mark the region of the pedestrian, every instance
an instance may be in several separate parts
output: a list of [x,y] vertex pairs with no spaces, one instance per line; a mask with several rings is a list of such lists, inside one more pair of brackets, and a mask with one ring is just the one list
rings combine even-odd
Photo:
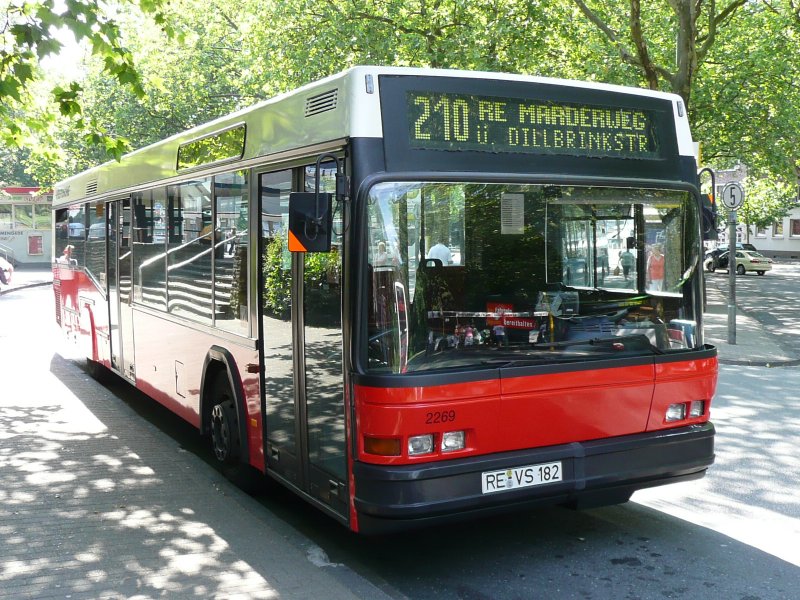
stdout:
[[439,240],[428,252],[426,258],[440,260],[443,265],[447,265],[452,264],[452,254],[450,249]]
[[57,262],[61,264],[76,264],[76,260],[72,258],[72,252],[74,249],[74,245],[69,244],[64,247],[61,256],[57,258]]
[[504,346],[506,341],[506,333],[505,326],[501,324],[498,324],[493,326],[492,332],[494,336],[497,346],[500,347]]
[[14,271],[13,265],[8,261],[4,257],[0,256],[0,283],[7,285],[10,285],[12,276]]
[[647,264],[647,286],[649,290],[656,291],[663,291],[664,285],[665,261],[665,257],[661,252],[661,248],[660,244],[654,244],[652,248]]
[[386,246],[385,242],[382,241],[378,243],[377,252],[375,256],[375,266],[384,266],[390,264],[390,258],[387,252]]
[[619,258],[619,265],[622,269],[625,282],[629,280],[632,268],[635,266],[636,258],[627,247],[624,251],[620,251]]

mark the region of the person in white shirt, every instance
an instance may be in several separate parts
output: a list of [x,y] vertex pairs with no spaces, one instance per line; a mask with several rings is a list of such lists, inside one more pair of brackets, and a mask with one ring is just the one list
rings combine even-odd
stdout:
[[452,254],[449,248],[441,242],[439,242],[429,249],[426,258],[431,259],[437,259],[441,261],[443,265],[447,265],[452,264]]
[[385,243],[381,241],[378,244],[378,249],[373,261],[376,266],[384,266],[390,264],[390,258],[387,252]]

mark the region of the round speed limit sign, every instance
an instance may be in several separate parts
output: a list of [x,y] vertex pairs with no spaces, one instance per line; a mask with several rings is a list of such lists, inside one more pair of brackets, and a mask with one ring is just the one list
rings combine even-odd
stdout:
[[744,190],[740,184],[733,182],[725,185],[722,192],[722,204],[730,210],[736,210],[742,206],[744,199]]

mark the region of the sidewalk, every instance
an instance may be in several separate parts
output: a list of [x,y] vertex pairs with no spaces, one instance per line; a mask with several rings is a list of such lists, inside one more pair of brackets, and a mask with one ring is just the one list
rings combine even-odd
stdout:
[[53,277],[51,267],[48,263],[41,265],[29,265],[17,267],[12,277],[11,285],[6,285],[0,284],[0,296],[13,291],[30,287],[48,285],[52,284]]
[[792,351],[784,347],[754,318],[737,306],[736,311],[735,345],[728,344],[728,302],[726,293],[722,286],[727,283],[718,278],[706,278],[706,293],[707,307],[704,316],[704,326],[705,342],[717,346],[719,361],[722,364],[749,366],[764,366],[771,367],[800,365],[800,357],[794,355]]
[[[329,600],[389,599],[380,589],[344,565],[332,563],[321,548],[256,499],[235,488],[211,466],[181,444],[195,441],[194,431],[175,417],[156,420],[183,435],[170,435],[136,413],[162,410],[154,403],[137,403],[128,390],[121,397],[112,382],[109,388],[97,384],[68,357],[75,353],[64,343],[51,315],[52,292],[44,286],[29,290],[24,299],[9,294],[0,299],[0,376],[0,580],[0,600],[89,599],[213,598],[229,600],[303,600],[314,597]],[[30,277],[30,285],[42,284],[41,277]],[[351,535],[342,527],[342,537]]]

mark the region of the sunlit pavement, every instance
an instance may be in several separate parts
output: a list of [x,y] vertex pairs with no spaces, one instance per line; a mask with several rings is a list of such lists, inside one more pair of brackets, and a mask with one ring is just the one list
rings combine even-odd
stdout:
[[[717,274],[707,277],[708,309],[705,316],[706,341],[717,346],[721,364],[718,389],[712,408],[712,418],[717,429],[716,462],[702,480],[636,492],[634,501],[719,532],[800,567],[800,461],[797,457],[797,448],[800,444],[800,359],[796,349],[800,344],[800,311],[795,304],[782,302],[781,296],[764,292],[773,277],[800,282],[800,264],[779,261],[765,277],[749,276],[737,278],[736,345],[728,344],[728,278]],[[779,310],[781,318],[780,326],[769,326],[761,321],[774,321]]]
[[333,566],[320,559],[320,551],[262,509],[253,499],[233,488],[218,473],[140,417],[121,400],[89,378],[76,364],[62,357],[63,347],[53,321],[52,292],[46,288],[26,291],[25,318],[15,318],[22,307],[16,291],[0,297],[0,547],[0,598],[158,598],[356,598],[365,596],[354,593]]
[[712,408],[712,419],[717,427],[716,448],[716,462],[702,480],[636,492],[634,501],[719,532],[800,567],[800,462],[797,457],[797,448],[800,441],[800,404],[797,391],[800,387],[800,371],[793,367],[779,368],[722,366],[717,395]]

